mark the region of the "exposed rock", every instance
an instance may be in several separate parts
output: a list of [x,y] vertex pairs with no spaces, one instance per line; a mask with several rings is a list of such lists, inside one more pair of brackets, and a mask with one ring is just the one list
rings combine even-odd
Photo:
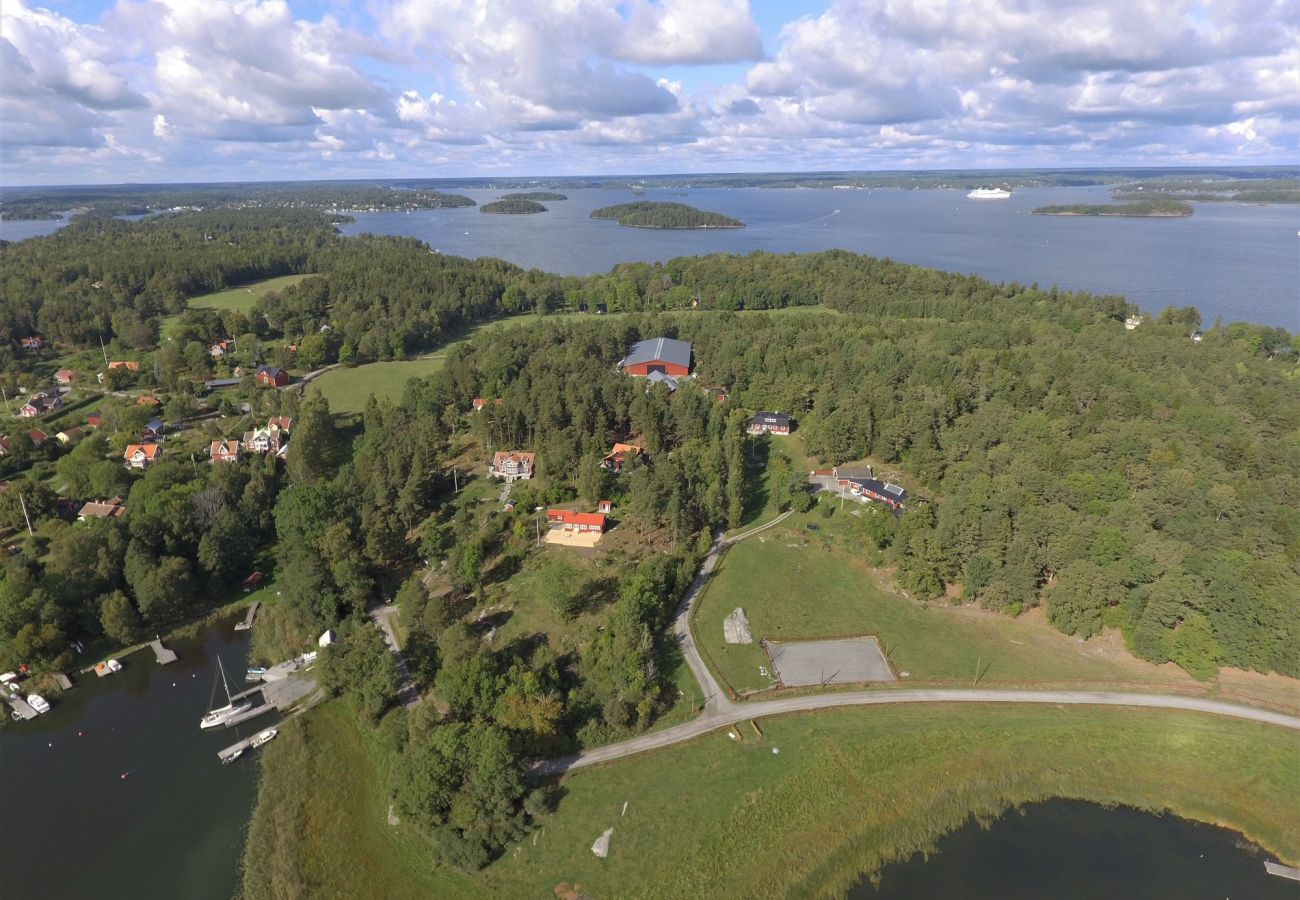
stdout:
[[744,609],[738,607],[724,619],[724,635],[727,643],[736,644],[752,644],[754,641]]

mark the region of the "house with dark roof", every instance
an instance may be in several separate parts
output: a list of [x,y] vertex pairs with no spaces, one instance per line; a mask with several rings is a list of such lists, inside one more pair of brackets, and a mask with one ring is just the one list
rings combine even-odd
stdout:
[[240,386],[242,382],[241,378],[236,377],[232,378],[210,379],[203,382],[203,392],[206,393],[215,390],[232,388]]
[[689,375],[692,367],[692,350],[689,342],[663,337],[659,337],[636,342],[619,365],[626,374],[636,377],[646,377],[656,371],[665,375],[679,378]]
[[746,427],[747,432],[752,435],[768,434],[787,435],[791,433],[793,420],[788,414],[762,411],[754,413]]
[[284,387],[290,383],[290,377],[287,371],[278,366],[268,365],[263,365],[258,367],[255,373],[255,379],[259,384],[270,387]]
[[647,389],[656,384],[664,384],[669,392],[675,392],[679,386],[679,381],[677,377],[665,374],[660,371],[656,370],[651,372],[646,378]]
[[904,508],[907,501],[907,491],[902,487],[874,477],[872,467],[839,466],[832,469],[832,474],[839,488],[848,490],[851,495],[866,500],[881,502],[896,511]]

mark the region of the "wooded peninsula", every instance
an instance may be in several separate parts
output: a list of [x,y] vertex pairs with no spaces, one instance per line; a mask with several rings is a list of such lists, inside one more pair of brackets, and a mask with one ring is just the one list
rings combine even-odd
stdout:
[[505,194],[499,199],[506,200],[528,200],[542,202],[562,201],[568,199],[566,195],[558,193],[546,191],[532,191],[528,192],[520,192]]
[[629,203],[600,208],[591,212],[591,219],[613,219],[623,226],[643,228],[678,229],[728,228],[743,228],[744,222],[718,213],[703,211],[685,204],[672,202],[638,201]]
[[1033,215],[1066,216],[1100,216],[1161,218],[1184,217],[1193,215],[1194,209],[1189,203],[1169,198],[1150,198],[1127,203],[1057,205],[1040,207],[1033,210]]

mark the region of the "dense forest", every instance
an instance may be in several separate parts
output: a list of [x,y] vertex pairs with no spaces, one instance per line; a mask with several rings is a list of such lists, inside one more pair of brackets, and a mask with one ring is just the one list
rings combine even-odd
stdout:
[[718,213],[703,211],[682,203],[647,201],[639,201],[596,209],[589,215],[595,219],[614,219],[622,226],[645,228],[678,229],[713,228],[744,228],[744,222]]
[[529,191],[527,192],[518,192],[505,194],[499,199],[504,200],[528,200],[540,202],[547,202],[562,201],[568,199],[566,195],[559,193],[547,191]]
[[177,186],[165,185],[147,186],[125,185],[66,188],[60,187],[13,189],[5,191],[0,202],[0,219],[53,219],[70,210],[75,216],[106,217],[143,214],[164,211],[227,209],[315,209],[328,211],[377,210],[393,211],[464,207],[476,204],[465,196],[424,189],[396,189],[386,186],[333,182]]
[[480,212],[491,214],[531,214],[547,212],[547,207],[535,200],[503,198],[492,202],[487,203],[480,207]]
[[1168,197],[1146,197],[1132,202],[1103,204],[1074,204],[1045,206],[1037,208],[1032,211],[1034,215],[1079,216],[1150,217],[1154,218],[1191,216],[1195,209],[1188,203]]

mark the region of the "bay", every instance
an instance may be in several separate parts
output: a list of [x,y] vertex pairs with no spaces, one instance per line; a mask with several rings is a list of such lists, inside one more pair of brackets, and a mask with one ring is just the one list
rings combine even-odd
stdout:
[[[841,249],[990,279],[1123,295],[1153,313],[1167,306],[1198,306],[1207,325],[1216,320],[1256,322],[1300,331],[1300,210],[1297,206],[1199,203],[1191,218],[1161,219],[1033,216],[1030,211],[1042,205],[1109,202],[1108,187],[1020,189],[1008,200],[972,200],[956,190],[720,189],[648,190],[642,195],[615,189],[564,189],[568,200],[547,202],[548,212],[534,215],[487,215],[474,208],[352,214],[356,220],[340,227],[344,234],[374,233],[417,237],[444,254],[498,257],[524,267],[572,275],[600,273],[626,261],[663,261],[679,256],[760,251],[794,253]],[[747,228],[685,231],[635,229],[588,217],[593,208],[640,199],[680,202],[741,219]],[[501,196],[502,190],[457,190],[481,204]]]
[[232,691],[242,679],[247,652],[247,632],[235,632],[229,619],[191,639],[167,642],[180,659],[162,668],[147,648],[123,658],[123,672],[101,679],[92,674],[77,676],[74,690],[52,698],[52,712],[29,722],[15,723],[0,732],[0,795],[9,846],[0,876],[3,895],[13,897],[184,897],[190,900],[228,900],[235,892],[244,838],[256,791],[256,760],[245,758],[223,767],[216,752],[269,724],[261,718],[237,728],[201,733],[198,722],[209,702],[218,652],[232,678]]
[[1079,801],[1053,800],[1010,811],[986,829],[973,821],[940,839],[928,859],[921,854],[883,868],[877,888],[864,878],[847,894],[853,900],[926,900],[944,897],[983,900],[1047,898],[1065,900],[1132,897],[1147,900],[1245,900],[1294,900],[1300,892],[1298,884],[1268,874],[1262,865],[1267,856],[1234,832],[1168,815],[1158,816],[1125,807],[1107,808]]

